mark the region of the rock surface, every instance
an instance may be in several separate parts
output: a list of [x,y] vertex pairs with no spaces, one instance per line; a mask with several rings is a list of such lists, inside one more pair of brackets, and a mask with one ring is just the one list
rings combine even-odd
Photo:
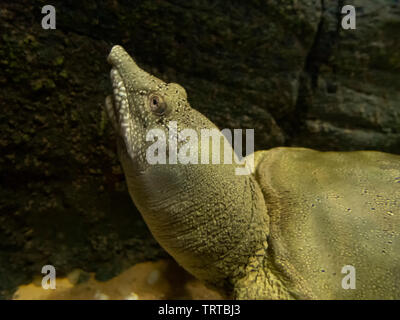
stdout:
[[[94,275],[83,272],[82,270],[76,269],[71,272],[64,278],[56,278],[56,290],[43,290],[41,283],[42,278],[34,279],[33,283],[20,286],[13,296],[13,300],[124,300],[186,300],[190,299],[199,300],[217,300],[222,299],[221,295],[208,288],[198,280],[191,276],[172,260],[161,260],[156,262],[149,262],[139,263],[127,269],[117,276],[107,281],[99,281],[95,280]],[[154,277],[157,273],[158,277]]]
[[255,149],[265,149],[281,145],[310,147],[322,150],[345,150],[374,149],[400,154],[400,2],[395,0],[345,1],[357,8],[357,30],[342,30],[340,9],[344,1],[311,0],[257,1],[236,2],[197,0],[189,2],[177,0],[161,1],[53,1],[57,14],[57,30],[41,29],[41,9],[47,2],[22,0],[2,4],[0,10],[0,109],[0,297],[10,298],[18,285],[31,282],[40,272],[43,265],[54,264],[60,277],[77,268],[95,273],[98,280],[107,280],[134,264],[167,256],[152,237],[129,197],[115,151],[114,133],[102,108],[104,97],[111,91],[106,57],[112,45],[121,44],[147,70],[164,80],[177,82],[186,88],[192,106],[205,114],[221,128],[255,128]]

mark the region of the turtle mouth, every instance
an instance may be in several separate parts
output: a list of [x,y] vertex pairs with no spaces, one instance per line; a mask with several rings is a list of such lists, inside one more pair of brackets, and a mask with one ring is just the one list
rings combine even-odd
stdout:
[[126,137],[128,133],[129,123],[129,105],[127,95],[127,91],[122,78],[117,69],[114,66],[111,70],[110,75],[113,91],[113,95],[106,98],[106,107],[108,114],[113,122],[113,124],[116,128],[115,129],[120,133],[122,137]]
[[112,85],[113,93],[112,95],[107,96],[105,103],[107,113],[116,131],[125,143],[125,147],[132,159],[136,157],[135,154],[139,152],[143,138],[143,125],[144,121],[141,108],[135,100],[136,91],[143,83],[142,78],[147,79],[151,77],[144,71],[140,69],[126,51],[121,46],[117,45],[112,47],[107,59],[108,62],[111,66],[110,76]]
[[129,104],[128,100],[126,87],[122,76],[123,72],[120,72],[119,68],[124,67],[122,60],[127,54],[123,48],[117,45],[112,48],[107,58],[108,63],[112,66],[110,73],[110,77],[113,91],[113,95],[106,98],[106,108],[116,130],[120,133],[122,137],[127,137],[129,125]]
[[105,103],[107,114],[110,119],[117,134],[121,137],[124,142],[126,150],[127,150],[129,155],[133,158],[134,157],[133,148],[131,141],[131,120],[129,110],[129,104],[127,95],[127,91],[122,78],[117,68],[113,66],[110,72],[111,83],[112,83],[113,94],[106,97]]

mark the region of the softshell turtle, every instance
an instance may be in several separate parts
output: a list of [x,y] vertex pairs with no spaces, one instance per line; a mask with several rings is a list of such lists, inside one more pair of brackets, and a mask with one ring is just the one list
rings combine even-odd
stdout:
[[[177,125],[175,134],[189,128],[200,134],[201,129],[218,129],[208,118],[190,107],[184,88],[174,83],[166,83],[142,70],[121,46],[113,46],[107,61],[112,65],[111,76],[114,95],[106,98],[106,109],[118,136],[118,151],[125,175],[130,195],[157,241],[181,265],[194,276],[224,293],[227,297],[241,299],[400,299],[400,156],[374,151],[340,152],[321,152],[304,148],[281,147],[255,152],[252,175],[235,175],[236,163],[228,164],[163,163],[150,164],[146,153],[156,140],[148,136],[149,129],[157,128],[169,135],[172,129],[168,124],[173,120]],[[166,146],[167,157],[174,152],[172,146]],[[179,140],[179,145],[188,142]]]

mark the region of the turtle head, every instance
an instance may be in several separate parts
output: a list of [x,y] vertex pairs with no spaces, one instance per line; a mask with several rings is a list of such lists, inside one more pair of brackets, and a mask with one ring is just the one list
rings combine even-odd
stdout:
[[[116,45],[112,49],[108,57],[108,61],[112,66],[110,74],[113,90],[113,96],[106,97],[106,109],[114,127],[122,140],[125,150],[131,161],[135,163],[137,169],[142,171],[146,169],[148,165],[146,157],[146,151],[151,143],[150,141],[146,141],[146,137],[150,129],[168,130],[167,126],[170,121],[177,121],[183,126],[187,127],[191,125],[193,126],[190,122],[182,123],[189,119],[188,115],[192,110],[187,101],[187,95],[185,89],[176,83],[167,83],[151,75],[140,68],[124,49],[120,46]],[[183,114],[187,115],[181,119],[178,116]]]
[[[118,135],[118,152],[124,171],[130,195],[155,238],[180,264],[197,277],[215,285],[222,283],[236,270],[238,265],[245,264],[251,252],[257,250],[268,229],[261,191],[252,177],[235,175],[236,163],[200,164],[205,149],[209,161],[213,156],[209,148],[203,149],[199,144],[202,130],[207,129],[220,134],[224,142],[216,152],[225,152],[226,148],[232,149],[216,126],[208,119],[189,105],[185,89],[174,83],[167,83],[142,70],[121,46],[113,46],[107,61],[112,65],[111,74],[113,96],[106,97],[106,110]],[[180,156],[191,150],[198,150],[190,161],[181,161]],[[186,146],[186,151],[181,154],[181,146]],[[180,135],[186,130],[186,139]],[[255,214],[256,209],[263,214]]]

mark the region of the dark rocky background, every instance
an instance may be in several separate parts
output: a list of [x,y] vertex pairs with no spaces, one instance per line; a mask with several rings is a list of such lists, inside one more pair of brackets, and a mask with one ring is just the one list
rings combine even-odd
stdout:
[[[134,263],[168,256],[153,239],[129,197],[115,151],[114,134],[102,108],[105,96],[111,92],[106,57],[113,44],[122,44],[144,69],[167,81],[177,82],[186,88],[192,106],[205,114],[221,128],[255,128],[255,149],[265,149],[277,146],[304,146],[322,150],[348,150],[373,149],[400,154],[400,3],[396,0],[335,1],[327,0],[279,0],[217,1],[202,0],[136,1],[118,0],[58,1],[21,0],[0,3],[0,298],[10,298],[17,285],[32,281],[46,263],[55,265],[59,276],[77,268],[96,273],[98,279],[108,279]],[[342,30],[340,8],[347,3],[357,7],[357,30]],[[41,29],[41,7],[47,4],[55,5],[57,12],[57,30]]]

